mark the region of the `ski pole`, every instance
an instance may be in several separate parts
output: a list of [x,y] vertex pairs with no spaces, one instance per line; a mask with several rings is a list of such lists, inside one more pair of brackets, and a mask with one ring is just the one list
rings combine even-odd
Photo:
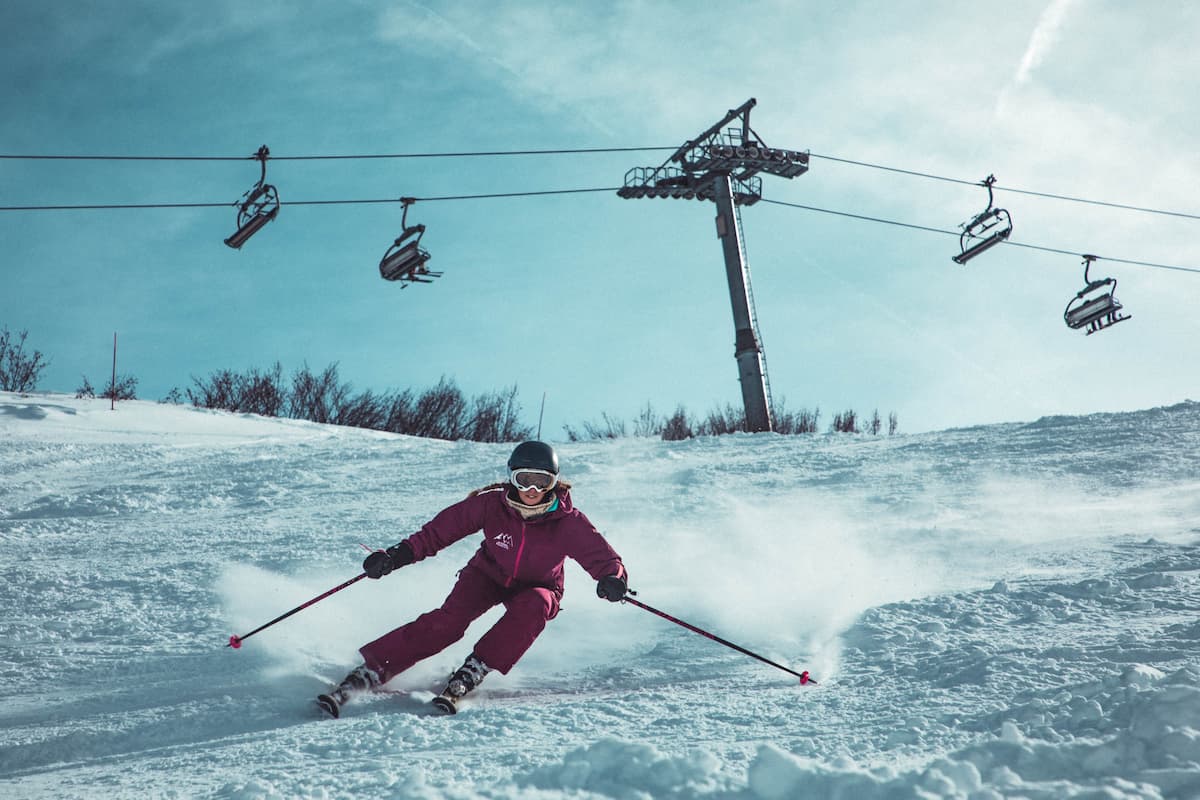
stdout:
[[291,610],[264,624],[244,635],[232,635],[226,646],[236,649],[240,648],[243,641],[253,635],[301,611],[367,577],[367,573],[364,572]]
[[688,623],[650,606],[632,597],[634,593],[630,591],[625,596],[623,600],[678,625],[753,658],[777,668],[799,678],[801,685],[817,684],[817,681],[811,678],[808,671],[797,672],[738,645]]

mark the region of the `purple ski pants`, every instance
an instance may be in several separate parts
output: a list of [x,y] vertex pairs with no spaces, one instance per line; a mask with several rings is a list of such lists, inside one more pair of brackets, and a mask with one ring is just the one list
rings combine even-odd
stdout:
[[471,623],[491,608],[502,603],[506,610],[500,619],[477,641],[473,653],[490,668],[506,674],[539,636],[548,621],[558,613],[560,599],[553,590],[542,587],[521,586],[508,588],[498,584],[480,569],[469,565],[462,570],[456,583],[440,608],[421,615],[411,622],[392,631],[359,649],[367,666],[376,671],[385,682],[421,660],[436,654],[462,638]]

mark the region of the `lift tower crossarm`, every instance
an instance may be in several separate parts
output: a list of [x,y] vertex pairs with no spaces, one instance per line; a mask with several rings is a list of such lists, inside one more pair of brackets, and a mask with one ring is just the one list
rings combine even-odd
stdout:
[[728,124],[738,117],[743,117],[743,125],[742,138],[744,142],[749,134],[748,113],[757,103],[756,98],[751,98],[736,109],[730,110],[724,118],[693,140],[689,140],[670,157],[669,161],[673,161],[683,164],[685,154],[707,140],[721,133]]

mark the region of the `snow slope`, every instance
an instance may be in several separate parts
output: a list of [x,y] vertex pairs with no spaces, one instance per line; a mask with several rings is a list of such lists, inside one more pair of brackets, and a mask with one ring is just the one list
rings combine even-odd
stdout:
[[224,643],[358,573],[364,545],[389,546],[467,490],[500,478],[509,446],[443,442],[140,402],[122,403],[0,393],[0,797],[792,798],[1198,798],[1200,782],[1200,403],[1134,413],[1062,418],[897,437],[747,435],[676,443],[634,439],[561,445],[560,455],[578,503],[624,556],[641,600],[818,678],[816,688],[633,607],[600,601],[583,571],[570,565],[563,611],[512,674],[490,675],[468,707],[453,719],[429,715],[426,702],[493,616],[486,617],[462,642],[390,683],[390,693],[351,706],[337,722],[318,718],[310,699],[356,663],[356,646],[440,602],[478,537],[383,580],[356,585],[251,638],[236,652]]

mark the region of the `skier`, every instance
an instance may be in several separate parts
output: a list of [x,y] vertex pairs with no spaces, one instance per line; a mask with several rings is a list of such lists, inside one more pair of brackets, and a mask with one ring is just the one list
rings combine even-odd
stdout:
[[441,511],[418,531],[388,549],[372,552],[362,564],[368,578],[376,579],[428,557],[472,533],[482,530],[485,538],[441,606],[359,648],[364,660],[333,691],[318,698],[319,705],[336,718],[342,705],[354,695],[378,689],[396,675],[461,639],[471,622],[499,603],[505,605],[505,613],[476,643],[472,653],[450,677],[443,692],[433,702],[443,711],[454,714],[459,700],[479,685],[488,671],[508,672],[558,613],[564,588],[563,567],[567,555],[577,561],[597,582],[597,595],[614,603],[625,598],[628,576],[620,557],[581,511],[572,506],[569,483],[559,480],[559,461],[553,447],[540,441],[528,441],[516,446],[508,460],[509,480],[472,491],[467,498]]

